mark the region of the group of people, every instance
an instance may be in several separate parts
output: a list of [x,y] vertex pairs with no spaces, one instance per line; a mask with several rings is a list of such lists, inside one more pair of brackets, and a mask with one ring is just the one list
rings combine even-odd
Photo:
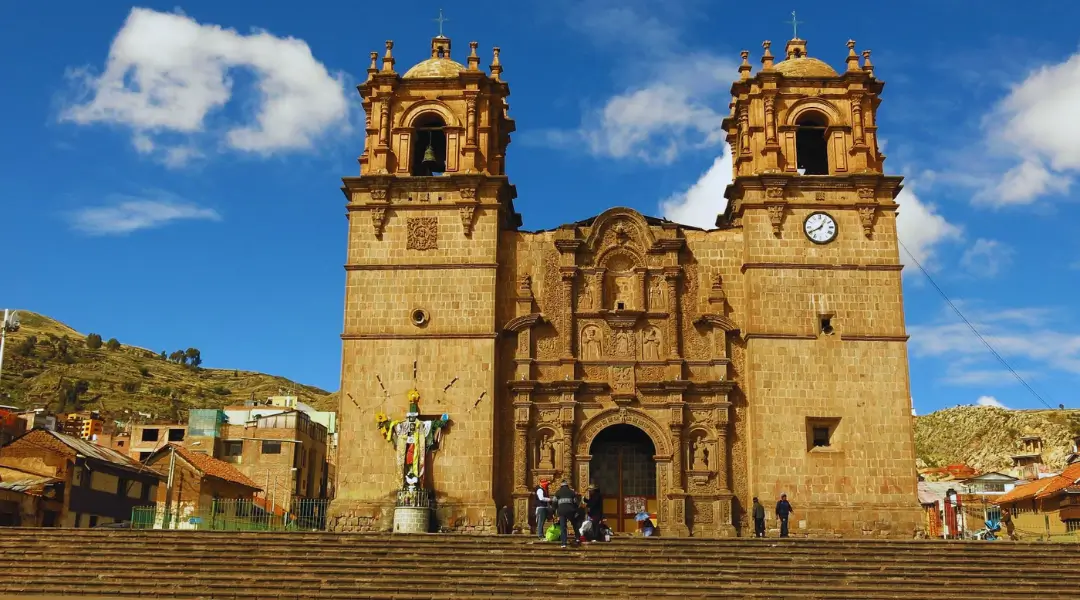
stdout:
[[[539,539],[553,541],[552,537],[557,534],[564,549],[571,542],[576,544],[584,542],[610,541],[612,533],[603,516],[603,496],[595,484],[589,486],[585,495],[580,495],[570,486],[568,481],[564,479],[554,494],[550,494],[550,482],[544,479],[536,488],[536,531]],[[552,521],[551,527],[545,527],[549,517]]]
[[[789,537],[788,522],[789,516],[795,511],[788,500],[786,494],[781,494],[780,500],[776,503],[775,514],[780,524],[780,537],[783,538]],[[754,521],[755,537],[765,538],[765,520],[766,514],[765,509],[757,497],[754,496],[752,506],[752,516]]]

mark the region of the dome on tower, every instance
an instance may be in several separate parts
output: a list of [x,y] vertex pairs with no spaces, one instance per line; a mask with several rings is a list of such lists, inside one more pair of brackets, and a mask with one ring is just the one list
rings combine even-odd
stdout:
[[796,58],[790,58],[775,64],[774,70],[788,77],[837,77],[838,73],[829,65],[823,61],[812,57],[803,56]]
[[448,58],[442,58],[434,57],[421,62],[409,69],[402,77],[406,79],[456,78],[458,74],[466,70],[465,66],[455,61]]

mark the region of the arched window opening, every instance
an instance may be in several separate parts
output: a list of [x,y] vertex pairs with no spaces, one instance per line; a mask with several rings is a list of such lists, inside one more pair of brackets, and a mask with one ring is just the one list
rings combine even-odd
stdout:
[[446,158],[446,146],[445,123],[438,114],[427,114],[418,118],[414,126],[414,138],[412,152],[411,174],[415,176],[436,176],[441,175],[445,172]]
[[800,174],[811,175],[829,175],[829,167],[826,132],[826,121],[821,116],[814,113],[810,113],[801,117],[797,122],[796,141],[797,168]]

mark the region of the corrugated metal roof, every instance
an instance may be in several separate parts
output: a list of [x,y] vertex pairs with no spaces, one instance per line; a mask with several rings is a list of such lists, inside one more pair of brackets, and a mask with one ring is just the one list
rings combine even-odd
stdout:
[[52,484],[62,482],[58,478],[23,472],[15,469],[0,467],[0,490],[7,490],[22,493],[26,493],[34,495],[40,495],[43,491],[45,486]]

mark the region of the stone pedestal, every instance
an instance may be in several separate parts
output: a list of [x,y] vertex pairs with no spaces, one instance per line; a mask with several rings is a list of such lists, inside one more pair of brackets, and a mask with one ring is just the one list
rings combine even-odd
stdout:
[[427,507],[413,507],[399,506],[394,509],[393,533],[428,533],[430,525],[431,509]]

